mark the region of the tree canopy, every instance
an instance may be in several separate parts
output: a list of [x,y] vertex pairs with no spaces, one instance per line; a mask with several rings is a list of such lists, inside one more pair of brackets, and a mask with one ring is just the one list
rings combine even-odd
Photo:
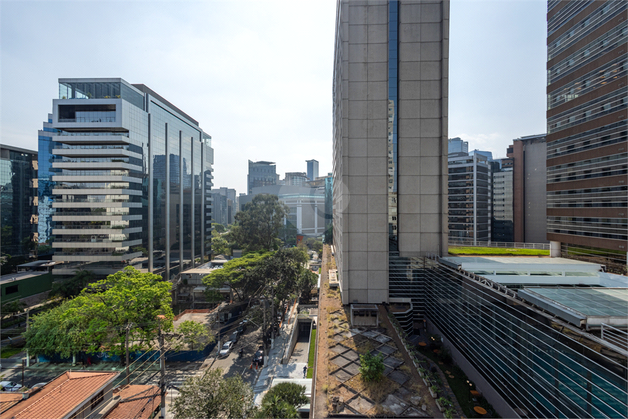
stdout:
[[185,419],[210,418],[246,418],[253,409],[253,392],[249,385],[244,383],[240,375],[223,379],[221,369],[210,369],[206,373],[188,378],[179,390],[180,395],[172,404],[171,411],[176,418]]
[[316,276],[304,266],[308,259],[307,253],[302,248],[290,248],[288,249],[281,249],[275,252],[257,253],[249,253],[240,258],[234,259],[224,264],[223,268],[215,270],[203,278],[203,282],[208,288],[208,298],[212,297],[212,289],[217,289],[227,285],[231,286],[238,299],[243,300],[256,295],[274,295],[276,306],[290,298],[303,295],[308,297],[315,283]]
[[91,271],[80,269],[75,272],[73,277],[65,280],[53,283],[51,291],[49,295],[50,297],[54,297],[58,296],[64,298],[71,298],[77,296],[88,284],[94,280],[94,275]]
[[293,383],[284,382],[274,386],[263,396],[261,408],[257,416],[259,418],[300,418],[297,408],[308,403],[309,399],[305,395],[305,386]]
[[284,204],[279,201],[277,195],[263,194],[259,194],[254,197],[252,201],[248,203],[244,206],[243,210],[238,212],[235,216],[236,225],[232,226],[230,234],[236,244],[244,249],[248,251],[267,251],[277,249],[280,243],[279,237],[279,233],[283,226],[283,221],[285,217],[289,212],[289,208]]
[[[107,350],[120,354],[124,352],[127,333],[134,348],[139,349],[147,346],[156,338],[160,330],[172,330],[171,284],[162,280],[161,276],[150,273],[143,273],[130,267],[109,276],[105,279],[88,285],[79,296],[33,318],[29,328],[25,333],[26,347],[34,353],[50,355],[58,354],[65,358],[83,350],[93,353]],[[162,320],[157,315],[163,315]]]

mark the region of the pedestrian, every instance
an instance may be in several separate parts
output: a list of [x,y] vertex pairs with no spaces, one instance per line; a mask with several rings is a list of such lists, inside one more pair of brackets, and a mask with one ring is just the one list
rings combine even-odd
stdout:
[[303,367],[303,378],[305,379],[307,375],[308,368],[307,365]]

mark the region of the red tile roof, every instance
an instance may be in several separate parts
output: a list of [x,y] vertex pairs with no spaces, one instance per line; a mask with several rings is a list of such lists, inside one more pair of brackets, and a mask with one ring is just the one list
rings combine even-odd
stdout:
[[120,373],[98,372],[65,372],[42,388],[39,392],[24,400],[3,413],[2,419],[53,419],[62,418],[71,413],[74,409],[90,399],[118,376]]
[[148,419],[154,411],[159,408],[161,400],[159,387],[148,385],[130,385],[114,390],[114,397],[119,396],[120,400],[116,407],[105,415],[102,419],[126,419],[130,418],[139,419]]
[[1,413],[18,403],[23,399],[22,393],[12,393],[0,392],[0,413]]

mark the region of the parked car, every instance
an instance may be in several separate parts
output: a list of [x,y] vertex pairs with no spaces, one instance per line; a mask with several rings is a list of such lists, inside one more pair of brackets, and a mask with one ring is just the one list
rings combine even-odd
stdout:
[[219,358],[223,358],[227,357],[233,348],[234,346],[234,342],[230,341],[226,341],[223,345],[218,355]]
[[229,338],[229,341],[232,341],[234,344],[238,342],[240,334],[236,331],[232,333]]
[[48,384],[45,382],[42,382],[38,383],[32,386],[31,389],[33,390],[44,387],[44,386]]
[[10,392],[19,392],[22,387],[23,386],[19,384],[14,382],[8,381],[1,381],[0,383],[0,387],[1,387],[3,391]]
[[248,326],[248,320],[244,320],[242,321],[241,321],[236,329],[236,330],[239,334],[243,334],[246,330]]
[[257,362],[259,366],[263,366],[264,364],[264,354],[262,349],[260,349],[254,354],[253,359],[253,363],[255,363]]

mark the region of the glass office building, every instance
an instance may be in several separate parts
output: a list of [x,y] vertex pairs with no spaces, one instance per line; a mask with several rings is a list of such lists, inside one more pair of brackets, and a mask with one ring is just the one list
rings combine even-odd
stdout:
[[[628,298],[628,281],[623,277],[587,271],[583,267],[566,265],[562,272],[544,263],[524,267],[521,260],[511,263],[496,260],[492,268],[485,266],[475,273],[466,271],[462,259],[484,260],[488,258],[446,258],[439,260],[424,259],[419,271],[425,286],[425,315],[456,353],[460,353],[475,371],[466,368],[467,375],[477,374],[474,380],[478,386],[479,376],[495,390],[512,410],[510,417],[559,418],[624,418],[628,416],[628,382],[626,330],[627,315],[625,309]],[[606,322],[613,318],[617,328],[607,327],[619,337],[614,340],[600,331],[605,326],[595,322],[597,316],[606,316]],[[505,277],[511,284],[496,282]],[[587,306],[586,302],[593,299],[595,307]],[[604,281],[611,284],[610,288],[604,287]],[[557,259],[544,259],[551,263]],[[578,283],[591,283],[584,287]]]
[[628,153],[627,147],[628,117],[628,54],[627,50],[628,30],[628,3],[623,0],[589,1],[565,1],[549,0],[548,5],[547,64],[547,237],[553,245],[555,255],[598,259],[605,256],[607,268],[625,274],[628,248]]
[[99,275],[109,274],[129,265],[170,278],[182,269],[200,263],[209,251],[206,241],[211,229],[211,198],[213,153],[210,136],[201,129],[196,121],[145,85],[128,83],[121,79],[59,79],[59,99],[54,99],[49,135],[40,135],[40,146],[45,148],[46,182],[39,191],[51,203],[52,215],[42,219],[41,231],[51,230],[55,261],[67,262],[55,269],[60,274],[71,274],[78,268],[90,270]]
[[37,244],[37,173],[38,167],[37,152],[0,144],[0,202],[1,254],[13,257],[27,257],[34,251]]

